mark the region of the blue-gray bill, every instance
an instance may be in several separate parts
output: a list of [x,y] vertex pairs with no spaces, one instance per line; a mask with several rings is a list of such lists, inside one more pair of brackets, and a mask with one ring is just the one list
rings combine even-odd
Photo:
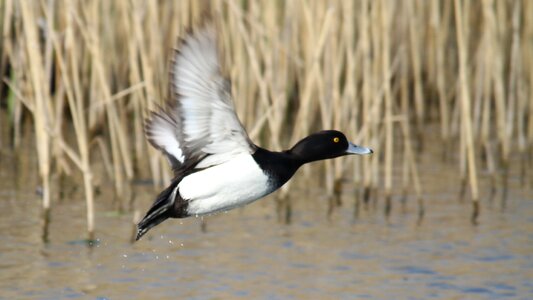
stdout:
[[373,150],[372,149],[356,145],[352,143],[349,143],[348,148],[346,151],[346,153],[353,154],[361,155],[372,154],[373,152]]

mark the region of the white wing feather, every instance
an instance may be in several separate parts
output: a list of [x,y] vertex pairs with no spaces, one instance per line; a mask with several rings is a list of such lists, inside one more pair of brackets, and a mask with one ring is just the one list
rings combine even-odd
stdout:
[[229,82],[221,74],[218,56],[215,31],[213,27],[208,27],[187,36],[183,40],[180,48],[176,52],[171,69],[171,78],[172,102],[168,109],[152,115],[152,119],[147,123],[146,130],[149,140],[155,147],[163,150],[181,163],[189,159],[196,159],[200,160],[195,168],[204,168],[223,163],[242,153],[253,153],[255,146],[251,143],[245,130],[236,115],[231,95]]
[[[162,151],[167,155],[170,156],[181,164],[184,162],[184,158],[183,151],[181,150],[179,142],[175,132],[177,125],[176,121],[168,114],[164,110],[159,113],[152,113],[152,118],[146,122],[145,133],[149,141],[153,146]],[[169,158],[169,160],[172,166],[173,160]]]

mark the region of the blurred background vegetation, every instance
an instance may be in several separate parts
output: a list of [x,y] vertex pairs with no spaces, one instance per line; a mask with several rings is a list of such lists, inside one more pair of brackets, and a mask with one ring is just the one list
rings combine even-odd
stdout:
[[[383,198],[384,215],[390,214],[393,196],[416,199],[419,219],[424,213],[423,171],[418,168],[418,156],[427,149],[427,137],[438,135],[441,145],[434,159],[457,166],[458,198],[468,198],[472,203],[471,221],[476,223],[482,198],[496,198],[505,207],[510,160],[516,158],[523,189],[531,189],[533,150],[533,2],[528,0],[438,1],[411,0],[347,1],[153,1],[131,0],[100,1],[40,0],[1,0],[0,5],[0,152],[0,165],[17,153],[26,138],[34,139],[44,219],[48,218],[55,200],[61,199],[64,181],[73,180],[82,185],[86,202],[88,237],[94,239],[94,200],[99,201],[97,191],[107,182],[113,182],[114,200],[117,211],[133,211],[133,220],[139,219],[139,209],[132,200],[131,184],[148,179],[158,189],[170,180],[171,173],[164,158],[146,143],[143,132],[143,121],[148,112],[167,100],[169,60],[177,38],[208,13],[217,25],[225,74],[231,79],[238,114],[253,140],[261,146],[277,150],[285,149],[310,132],[329,128],[342,130],[357,143],[373,148],[376,153],[372,157],[339,159],[321,163],[320,181],[330,196],[329,213],[340,204],[339,195],[343,184],[357,187],[353,193],[355,209]],[[291,201],[287,195],[290,183],[276,196],[281,220],[290,221]],[[490,181],[490,191],[479,190],[479,178]],[[401,180],[393,180],[393,172],[399,172]],[[312,176],[307,166],[303,176]]]

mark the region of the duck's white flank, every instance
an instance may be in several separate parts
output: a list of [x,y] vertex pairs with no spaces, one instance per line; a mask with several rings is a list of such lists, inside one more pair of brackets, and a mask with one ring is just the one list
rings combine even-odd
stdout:
[[273,191],[267,176],[255,161],[251,155],[247,154],[240,154],[229,161],[192,174],[187,176],[179,183],[178,188],[180,194],[182,198],[189,202],[187,211],[191,215],[200,215],[227,210],[250,203],[268,194]]

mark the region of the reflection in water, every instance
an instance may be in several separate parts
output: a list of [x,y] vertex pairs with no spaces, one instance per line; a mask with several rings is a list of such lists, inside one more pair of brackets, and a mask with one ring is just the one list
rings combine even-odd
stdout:
[[[207,232],[201,233],[200,219],[175,220],[164,223],[139,242],[130,245],[131,215],[118,215],[107,211],[112,209],[105,192],[97,200],[98,213],[96,222],[99,241],[92,249],[85,245],[85,211],[83,195],[75,194],[59,203],[54,202],[49,232],[49,243],[43,244],[41,239],[40,200],[31,187],[37,186],[37,178],[25,169],[18,172],[24,179],[11,177],[13,167],[5,163],[0,170],[0,228],[2,235],[0,250],[0,299],[56,299],[60,298],[85,299],[155,299],[212,298],[323,299],[327,298],[414,299],[443,298],[447,299],[508,298],[526,299],[533,296],[533,216],[533,204],[530,194],[519,188],[519,177],[511,171],[509,177],[509,197],[505,213],[501,212],[498,204],[483,203],[479,226],[471,226],[469,221],[470,203],[457,201],[457,180],[454,167],[434,163],[429,155],[421,158],[421,169],[427,206],[425,218],[419,227],[416,223],[417,207],[414,199],[408,198],[404,212],[400,198],[392,198],[392,212],[387,221],[383,215],[382,203],[360,207],[358,217],[354,218],[353,188],[345,184],[341,204],[327,219],[328,199],[320,187],[311,188],[301,175],[292,190],[292,224],[284,225],[277,221],[274,197],[270,197],[241,209],[207,218]],[[147,208],[155,193],[150,186],[139,185],[134,187],[138,204]],[[25,180],[25,188],[13,188],[18,180]],[[488,196],[490,188],[482,187]]]

